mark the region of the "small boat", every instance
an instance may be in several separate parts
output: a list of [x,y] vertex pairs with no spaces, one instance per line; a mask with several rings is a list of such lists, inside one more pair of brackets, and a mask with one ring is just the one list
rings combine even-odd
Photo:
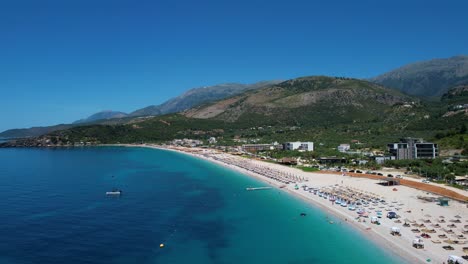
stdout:
[[106,195],[114,196],[118,196],[122,194],[122,190],[118,189],[114,189],[111,191],[106,192]]

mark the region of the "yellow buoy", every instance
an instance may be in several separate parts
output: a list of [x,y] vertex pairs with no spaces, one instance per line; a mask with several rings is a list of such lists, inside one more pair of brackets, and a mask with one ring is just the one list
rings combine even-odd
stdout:
[[163,248],[164,246],[164,244],[160,244],[160,248]]

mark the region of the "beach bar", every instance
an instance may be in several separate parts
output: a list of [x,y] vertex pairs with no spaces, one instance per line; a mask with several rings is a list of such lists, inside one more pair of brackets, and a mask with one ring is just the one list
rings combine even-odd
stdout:
[[386,177],[382,179],[381,180],[381,185],[389,186],[400,185],[400,180],[392,177]]
[[447,198],[441,197],[437,200],[439,200],[439,205],[442,206],[449,206],[449,199]]

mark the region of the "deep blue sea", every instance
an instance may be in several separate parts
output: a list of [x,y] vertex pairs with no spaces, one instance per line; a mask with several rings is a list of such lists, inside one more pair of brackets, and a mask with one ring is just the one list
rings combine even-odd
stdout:
[[[326,213],[282,191],[270,190],[249,192],[244,189],[250,186],[266,186],[257,180],[211,163],[178,153],[167,151],[139,148],[97,147],[93,148],[58,149],[0,149],[0,263],[168,263],[172,264],[193,263],[294,263],[365,263],[403,263],[400,259],[392,258],[382,249],[376,246],[346,224],[327,224]],[[106,197],[105,192],[117,187],[125,191],[120,198]],[[299,217],[301,212],[307,212],[307,217]]]

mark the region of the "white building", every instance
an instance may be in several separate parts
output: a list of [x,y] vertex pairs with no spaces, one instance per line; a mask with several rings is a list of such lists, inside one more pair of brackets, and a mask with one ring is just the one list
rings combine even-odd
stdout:
[[350,144],[340,144],[337,148],[339,152],[345,152],[349,150],[350,150]]
[[215,137],[211,137],[208,139],[208,143],[211,144],[216,144],[217,142],[216,138]]
[[312,142],[288,142],[283,145],[284,150],[291,150],[308,151],[313,151],[314,149],[314,143]]
[[384,164],[386,160],[395,160],[395,157],[393,156],[376,156],[375,158],[375,162],[378,164]]

